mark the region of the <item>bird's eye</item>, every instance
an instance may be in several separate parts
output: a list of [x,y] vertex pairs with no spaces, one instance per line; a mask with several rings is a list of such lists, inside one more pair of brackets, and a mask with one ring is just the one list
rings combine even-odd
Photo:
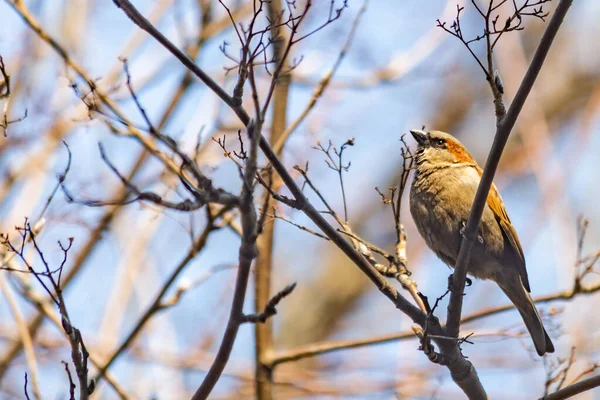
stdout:
[[438,138],[439,139],[435,139],[434,142],[437,146],[443,146],[445,143],[444,139]]

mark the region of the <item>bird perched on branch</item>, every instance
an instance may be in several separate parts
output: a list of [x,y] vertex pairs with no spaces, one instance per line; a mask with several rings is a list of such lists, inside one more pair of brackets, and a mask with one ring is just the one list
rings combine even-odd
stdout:
[[[481,177],[482,170],[463,145],[455,138],[449,134],[437,131],[424,132],[419,130],[410,130],[412,135],[419,145],[415,155],[416,171],[410,194],[410,210],[419,232],[427,244],[443,262],[454,269],[458,256],[464,230]],[[504,204],[496,187],[492,185],[483,213],[476,241],[473,246],[469,264],[467,268],[468,274],[480,279],[490,279],[496,282],[518,310],[532,338],[536,351],[540,356],[554,351],[554,346],[544,327],[530,295],[530,287],[523,252],[516,232],[507,214]]]

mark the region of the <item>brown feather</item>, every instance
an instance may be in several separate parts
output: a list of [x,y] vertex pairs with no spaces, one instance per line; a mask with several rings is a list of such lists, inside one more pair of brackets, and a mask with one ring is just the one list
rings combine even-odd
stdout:
[[[511,222],[506,210],[503,201],[496,186],[493,182],[486,202],[488,206],[493,212],[496,219],[500,226],[504,236],[508,242],[511,248],[517,268],[523,285],[529,294],[531,292],[526,267],[524,255],[518,236],[514,227]],[[481,178],[483,172],[481,168],[478,165],[476,168]]]
[[487,204],[494,214],[500,226],[505,237],[510,245],[512,251],[515,256],[516,266],[521,277],[522,283],[526,290],[531,292],[525,262],[524,254],[516,232],[509,218],[499,193],[495,185],[493,183],[487,199]]

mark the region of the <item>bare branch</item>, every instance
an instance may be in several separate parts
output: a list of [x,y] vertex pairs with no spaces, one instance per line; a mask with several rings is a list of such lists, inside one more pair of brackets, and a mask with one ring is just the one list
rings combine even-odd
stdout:
[[[311,344],[275,353],[271,358],[273,364],[285,363],[332,352],[366,346],[388,343],[394,341],[412,339],[415,335],[413,331],[404,331],[395,333],[382,335],[361,339],[331,341]],[[580,287],[575,291],[566,291],[538,297],[533,299],[534,303],[539,304],[543,304],[558,301],[569,301],[576,297],[594,294],[600,292],[600,283],[590,286]],[[485,318],[509,311],[514,310],[514,305],[511,303],[499,306],[487,308],[473,313],[463,317],[461,321],[461,325],[473,322]],[[432,337],[436,335],[429,335]]]
[[574,396],[578,394],[595,388],[600,386],[600,376],[596,376],[584,380],[566,387],[553,393],[540,398],[540,400],[560,400],[569,398]]
[[63,361],[62,361],[65,371],[66,372],[69,384],[69,400],[75,400],[75,392],[76,386],[74,382],[73,381],[71,373],[69,368],[69,364],[67,362]]

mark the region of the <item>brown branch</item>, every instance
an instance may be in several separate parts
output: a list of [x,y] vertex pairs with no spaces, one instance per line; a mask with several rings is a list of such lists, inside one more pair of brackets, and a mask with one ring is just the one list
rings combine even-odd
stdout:
[[296,282],[287,286],[283,289],[274,295],[267,303],[264,307],[264,310],[260,313],[249,314],[244,316],[244,322],[257,323],[265,324],[268,319],[273,316],[277,314],[276,307],[282,299],[286,297],[292,293],[296,286]]
[[2,56],[0,56],[0,74],[2,75],[2,79],[0,82],[0,99],[3,99],[7,98],[11,95],[10,76],[6,70],[6,68]]
[[449,365],[452,361],[447,358],[443,354],[436,352],[434,347],[431,343],[431,337],[425,333],[421,327],[417,325],[413,325],[412,329],[414,333],[419,339],[421,344],[419,348],[427,357],[432,363],[445,366]]
[[573,0],[561,0],[544,33],[526,74],[517,93],[506,114],[498,125],[497,130],[471,210],[457,260],[452,282],[453,288],[448,306],[447,331],[450,336],[458,337],[460,325],[464,289],[467,269],[473,244],[477,239],[477,231],[486,202],[501,155],[513,127],[527,97],[541,69],[556,34]]
[[[460,40],[476,61],[484,73],[493,95],[496,119],[498,125],[506,113],[506,109],[502,97],[504,90],[501,78],[498,72],[494,67],[493,52],[496,45],[504,33],[523,30],[523,17],[528,16],[536,17],[544,21],[548,14],[543,11],[543,5],[552,0],[540,0],[532,3],[528,0],[524,1],[522,5],[518,7],[515,0],[512,1],[514,9],[514,13],[504,20],[503,24],[498,24],[500,14],[491,15],[508,0],[503,0],[494,5],[494,0],[490,0],[486,11],[479,6],[475,0],[470,1],[483,20],[485,25],[482,33],[471,39],[465,39],[461,26],[461,13],[465,8],[458,5],[456,16],[449,28],[438,19],[436,24],[446,32]],[[480,60],[471,47],[472,43],[485,39],[486,55],[486,65]]]
[[[308,163],[305,168],[295,165],[294,169],[299,172],[302,176],[306,185],[316,194],[319,199],[327,209],[327,213],[332,216],[342,229],[345,229],[345,224],[343,220],[339,217],[333,208],[328,202],[320,191],[308,176],[307,169]],[[320,146],[320,143],[317,144]]]
[[407,331],[405,332],[388,334],[362,339],[328,341],[317,343],[313,343],[287,350],[278,351],[271,355],[268,360],[270,365],[274,367],[280,364],[286,363],[342,350],[358,348],[366,346],[381,344],[399,340],[410,339],[414,339],[415,335],[413,331]]
[[363,245],[369,250],[382,256],[387,260],[391,262],[395,261],[395,258],[384,250],[368,242],[352,232],[353,231],[342,230],[344,229],[338,229],[338,233],[339,232],[351,238],[356,241],[360,244]]
[[72,376],[69,368],[69,364],[67,362],[63,361],[62,361],[69,383],[69,400],[75,400],[75,390],[76,386],[72,379]]
[[600,368],[600,363],[593,363],[586,369],[582,371],[573,378],[567,386],[571,386],[579,381],[585,376],[592,373],[597,369]]
[[[287,94],[289,90],[289,82],[291,75],[284,68],[286,64],[287,58],[295,41],[294,40],[297,31],[307,15],[312,3],[310,0],[305,3],[305,6],[299,16],[295,17],[292,13],[292,8],[288,6],[290,17],[286,25],[290,27],[290,34],[282,34],[281,26],[277,24],[273,24],[272,29],[272,38],[275,44],[274,57],[276,61],[276,67],[273,73],[269,88],[265,97],[265,100],[259,115],[262,121],[265,118],[271,99],[275,93],[280,79],[283,77],[284,81],[280,87],[280,95],[285,93],[285,100],[283,104],[287,106]],[[269,11],[269,19],[277,21],[282,18],[276,15],[283,13],[280,2],[276,0],[277,6],[270,4]],[[284,125],[278,126],[281,130],[285,129],[285,120]],[[278,137],[282,132],[277,132]],[[252,94],[256,94],[255,88]]]
[[[276,212],[275,208],[273,208],[273,214],[269,215],[274,219],[278,219],[283,221],[299,229],[317,237],[323,239],[327,241],[331,241],[328,237],[302,225],[300,225],[285,217],[284,217]],[[342,232],[344,231],[339,231]]]
[[[83,246],[76,258],[74,264],[68,272],[63,280],[63,290],[78,274],[82,269],[85,263],[100,241],[100,239],[104,233],[118,214],[120,207],[115,205],[109,209],[100,219],[97,225],[92,231],[88,240]],[[6,353],[0,363],[0,379],[7,370],[10,363],[19,353],[23,344],[22,340],[17,340]],[[39,329],[45,317],[44,312],[40,311],[30,322],[28,327],[32,336]],[[148,153],[144,151],[140,156],[129,174],[130,180],[140,169],[144,162],[148,157]],[[116,193],[116,198],[122,198],[126,195],[125,188],[119,188]]]
[[179,59],[184,65],[198,77],[219,97],[228,105],[233,106],[232,98],[222,89],[220,85],[211,78],[195,64],[193,60],[180,50],[161,33],[127,0],[113,0],[117,7],[121,8],[126,15],[130,19],[140,28],[147,32]]
[[[282,136],[287,124],[287,113],[291,75],[289,71],[281,70],[285,62],[285,44],[290,42],[290,35],[280,24],[283,15],[282,0],[273,0],[267,3],[268,19],[272,21],[270,34],[273,45],[273,59],[276,64],[276,69],[282,71],[278,77],[274,88],[271,127],[270,143],[275,144],[282,140],[280,148],[276,152],[279,156],[282,152],[285,140]],[[262,233],[257,243],[258,255],[255,266],[255,284],[254,291],[255,299],[254,306],[256,312],[263,309],[266,311],[271,293],[271,279],[273,264],[275,222],[264,226]],[[266,320],[261,324],[255,324],[255,375],[256,399],[261,400],[272,400],[272,371],[265,362],[267,355],[273,353],[273,328],[272,321]],[[263,185],[268,188],[263,195],[263,203],[266,207],[261,212],[266,216],[272,193],[277,199],[281,183],[270,170]],[[258,172],[259,181],[263,182],[261,175]]]
[[[119,131],[107,120],[104,121],[114,133],[127,136],[133,137],[142,145],[154,156],[158,158],[170,171],[179,176],[182,172],[180,168],[171,158],[167,156],[157,148],[156,139],[148,137],[142,133],[109,96],[97,86],[95,82],[85,70],[71,58],[64,48],[58,42],[55,38],[51,36],[40,26],[38,22],[23,2],[6,0],[8,3],[21,17],[38,36],[55,50],[63,59],[66,64],[75,71],[80,78],[89,86],[93,101],[90,103],[87,99],[87,95],[82,99],[89,108],[90,113],[95,111],[108,118],[112,118],[109,113],[99,110],[97,102],[100,101],[120,123],[126,126],[127,130],[125,133]],[[187,55],[180,53],[187,59],[193,64]]]
[[230,265],[226,264],[224,265],[218,265],[211,268],[198,278],[191,282],[184,281],[180,283],[175,292],[171,297],[165,300],[161,300],[157,310],[164,310],[179,304],[185,293],[201,285],[218,272],[221,272],[230,269],[237,268],[237,265]]
[[242,227],[242,242],[239,249],[239,262],[238,271],[228,323],[215,359],[202,383],[192,397],[192,400],[207,399],[220,377],[227,363],[240,327],[245,321],[243,309],[247,288],[251,265],[257,254],[256,242],[257,238],[257,215],[254,206],[254,182],[257,170],[257,154],[261,128],[260,121],[256,121],[257,125],[249,124],[248,135],[251,139],[251,146],[244,173],[239,208]]
[[2,79],[0,81],[0,100],[6,99],[3,109],[2,115],[0,118],[0,127],[3,131],[3,134],[6,138],[8,135],[8,126],[22,121],[26,118],[28,113],[27,109],[25,109],[23,117],[11,120],[8,119],[8,114],[11,97],[11,91],[10,76],[7,71],[2,57],[0,54],[0,75]]
[[[285,363],[336,351],[386,343],[399,340],[414,339],[415,336],[412,330],[381,335],[363,339],[330,341],[310,344],[292,349],[277,352],[270,357],[270,362],[274,365]],[[533,299],[534,303],[539,304],[543,304],[556,301],[568,301],[580,296],[594,294],[600,292],[600,283],[587,287],[580,287],[575,290],[561,292],[549,295],[537,297]],[[468,315],[462,318],[461,325],[499,314],[508,311],[514,310],[514,304],[509,303],[504,305],[487,308]]]
[[569,398],[574,396],[578,394],[595,388],[600,386],[600,375],[598,375],[584,380],[559,390],[553,393],[540,398],[540,400],[560,400]]

